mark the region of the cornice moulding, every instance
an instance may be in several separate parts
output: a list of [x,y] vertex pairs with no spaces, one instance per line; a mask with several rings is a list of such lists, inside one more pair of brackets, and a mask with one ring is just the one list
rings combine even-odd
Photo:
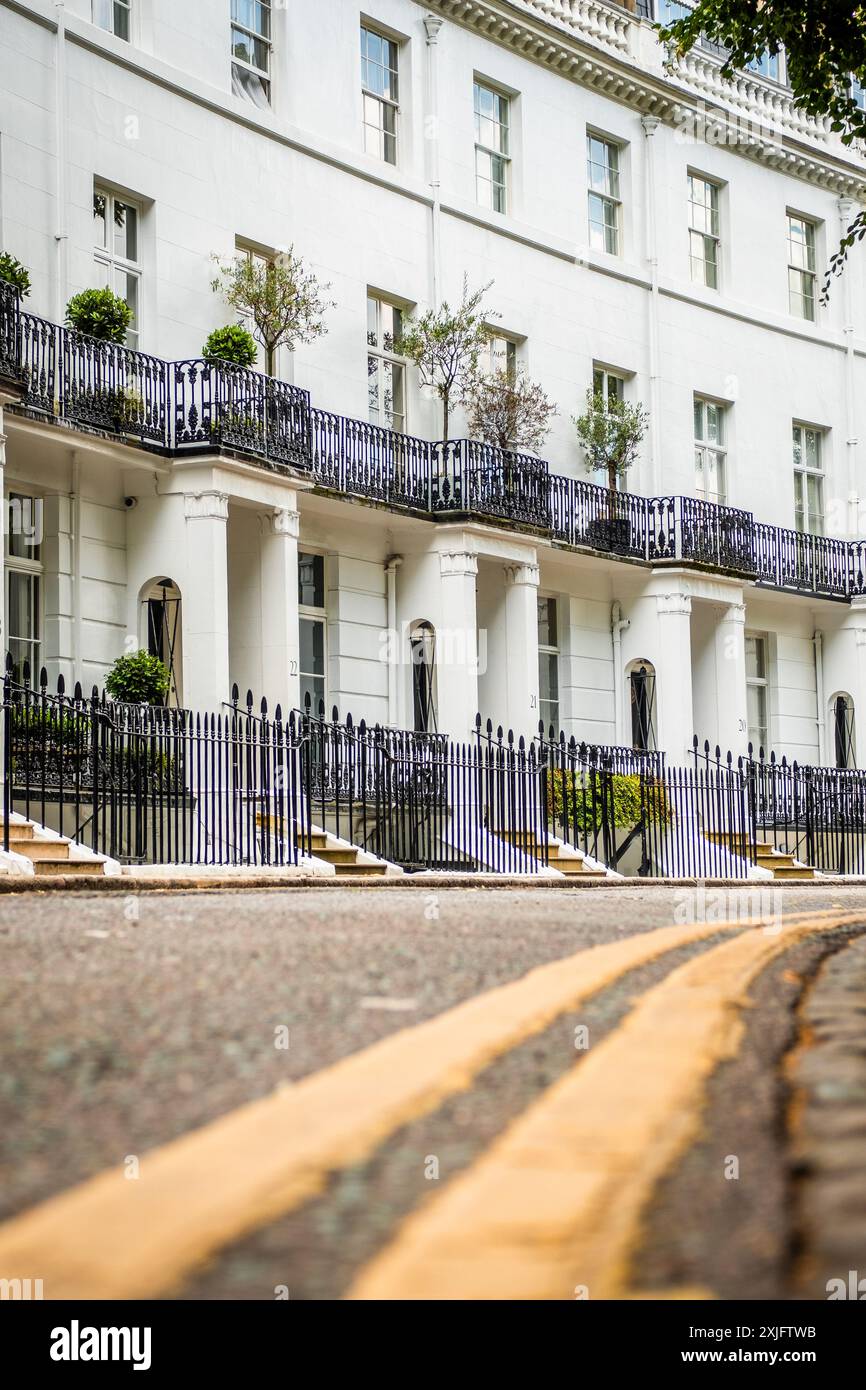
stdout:
[[[728,149],[796,177],[858,200],[866,200],[866,167],[846,156],[839,140],[839,153],[811,148],[801,141],[826,142],[835,139],[828,126],[798,110],[788,93],[746,73],[729,82],[720,77],[721,60],[694,50],[672,72],[664,73],[662,52],[646,21],[616,6],[589,0],[424,0],[426,8],[507,47],[581,85],[596,90],[645,115],[651,115],[674,127],[702,122],[724,130],[727,138],[706,143],[724,143]],[[648,38],[661,61],[659,74],[647,71],[645,45]]]

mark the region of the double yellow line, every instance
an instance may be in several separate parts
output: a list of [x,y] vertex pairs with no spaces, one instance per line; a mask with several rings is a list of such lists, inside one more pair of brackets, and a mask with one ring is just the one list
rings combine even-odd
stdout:
[[[464,1088],[493,1060],[634,969],[680,947],[743,924],[734,922],[665,927],[555,961],[393,1036],[143,1156],[138,1180],[126,1180],[121,1164],[0,1225],[0,1277],[40,1277],[47,1298],[145,1298],[172,1291],[201,1262],[250,1231],[289,1212],[324,1189],[329,1174],[369,1156],[391,1133]],[[743,992],[762,966],[806,935],[863,920],[861,914],[815,913],[785,924],[778,936],[753,928],[675,971],[643,1000],[617,1030],[538,1101],[468,1171],[398,1231],[394,1244],[358,1276],[354,1297],[570,1297],[570,1278],[601,1298],[623,1285],[625,1254],[641,1206],[656,1179],[695,1132],[702,1085],[712,1067],[736,1045]]]

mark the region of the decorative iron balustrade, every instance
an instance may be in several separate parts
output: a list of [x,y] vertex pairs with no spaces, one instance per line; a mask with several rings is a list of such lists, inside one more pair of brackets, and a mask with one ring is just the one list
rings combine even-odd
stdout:
[[419,512],[433,519],[464,515],[540,532],[561,544],[649,564],[685,563],[728,572],[763,586],[839,599],[866,594],[866,540],[849,541],[803,533],[757,521],[751,512],[686,496],[643,497],[552,472],[546,460],[466,439],[432,442],[311,407],[308,391],[251,370],[197,359],[171,363],[125,347],[104,343],[26,312],[11,287],[0,285],[0,376],[18,383],[24,407],[87,428],[99,429],[170,455],[224,448],[248,454],[267,467],[302,469],[323,489],[393,508]]
[[3,849],[9,850],[12,812],[21,814],[98,853],[133,863],[286,865],[297,863],[300,849],[309,844],[309,829],[300,798],[298,768],[299,743],[294,715],[284,722],[279,707],[269,719],[265,701],[258,716],[233,704],[225,714],[194,714],[185,710],[112,703],[94,687],[88,699],[78,683],[69,696],[61,676],[55,693],[48,693],[46,671],[41,670],[38,689],[31,687],[26,663],[19,684],[8,657],[3,688]]
[[817,871],[845,875],[866,873],[866,774],[863,770],[806,765],[749,747],[748,756],[734,760],[730,752],[724,758],[718,746],[712,752],[707,741],[700,750],[697,738],[692,742],[695,767],[724,768],[741,779],[747,794],[751,837],[754,843],[753,862],[758,862],[758,849],[765,846],[791,856]]

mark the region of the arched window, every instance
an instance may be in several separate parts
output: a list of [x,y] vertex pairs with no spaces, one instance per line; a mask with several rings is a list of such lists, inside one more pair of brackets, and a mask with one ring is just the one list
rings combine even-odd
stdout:
[[655,706],[655,691],[656,679],[654,666],[648,660],[640,659],[630,663],[628,669],[632,747],[638,751],[652,751],[656,749]]
[[141,591],[142,619],[142,644],[150,654],[159,658],[169,670],[170,683],[166,704],[173,707],[180,707],[182,702],[181,631],[181,595],[177,585],[169,577],[160,577],[146,584]]
[[847,693],[839,692],[830,700],[830,710],[833,741],[833,755],[835,767],[842,769],[856,767],[856,753],[854,703],[852,697]]
[[435,630],[428,621],[420,621],[412,625],[410,632],[410,650],[412,666],[413,726],[417,732],[435,732],[437,728],[436,700]]

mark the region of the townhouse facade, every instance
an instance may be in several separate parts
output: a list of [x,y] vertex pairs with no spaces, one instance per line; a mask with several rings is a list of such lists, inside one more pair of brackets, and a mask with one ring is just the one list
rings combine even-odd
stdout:
[[[702,48],[671,70],[652,23],[671,12],[581,0],[381,0],[363,12],[348,1],[169,0],[0,0],[0,241],[31,271],[32,294],[8,307],[2,380],[5,513],[3,646],[17,664],[90,687],[121,652],[146,646],[171,666],[173,702],[195,710],[218,710],[235,685],[287,710],[311,701],[374,722],[468,738],[477,714],[530,737],[539,720],[583,741],[660,749],[680,760],[695,733],[739,754],[751,741],[811,764],[866,765],[866,457],[866,274],[856,249],[823,305],[822,268],[866,192],[864,157],[792,105],[781,53],[727,84],[718,53]],[[559,407],[539,459],[469,441],[459,405],[443,442],[441,406],[400,353],[400,326],[414,311],[459,299],[464,284],[489,286],[490,365],[520,363]],[[219,372],[201,364],[203,339],[233,316],[212,287],[214,255],[277,257],[291,245],[328,288],[327,335],[251,372],[241,419],[221,406]],[[573,424],[591,386],[647,406],[650,428],[615,505],[586,469]],[[108,283],[135,312],[126,349],[100,356],[60,327],[72,293]],[[134,419],[117,420],[94,403],[93,371],[134,392]]]

